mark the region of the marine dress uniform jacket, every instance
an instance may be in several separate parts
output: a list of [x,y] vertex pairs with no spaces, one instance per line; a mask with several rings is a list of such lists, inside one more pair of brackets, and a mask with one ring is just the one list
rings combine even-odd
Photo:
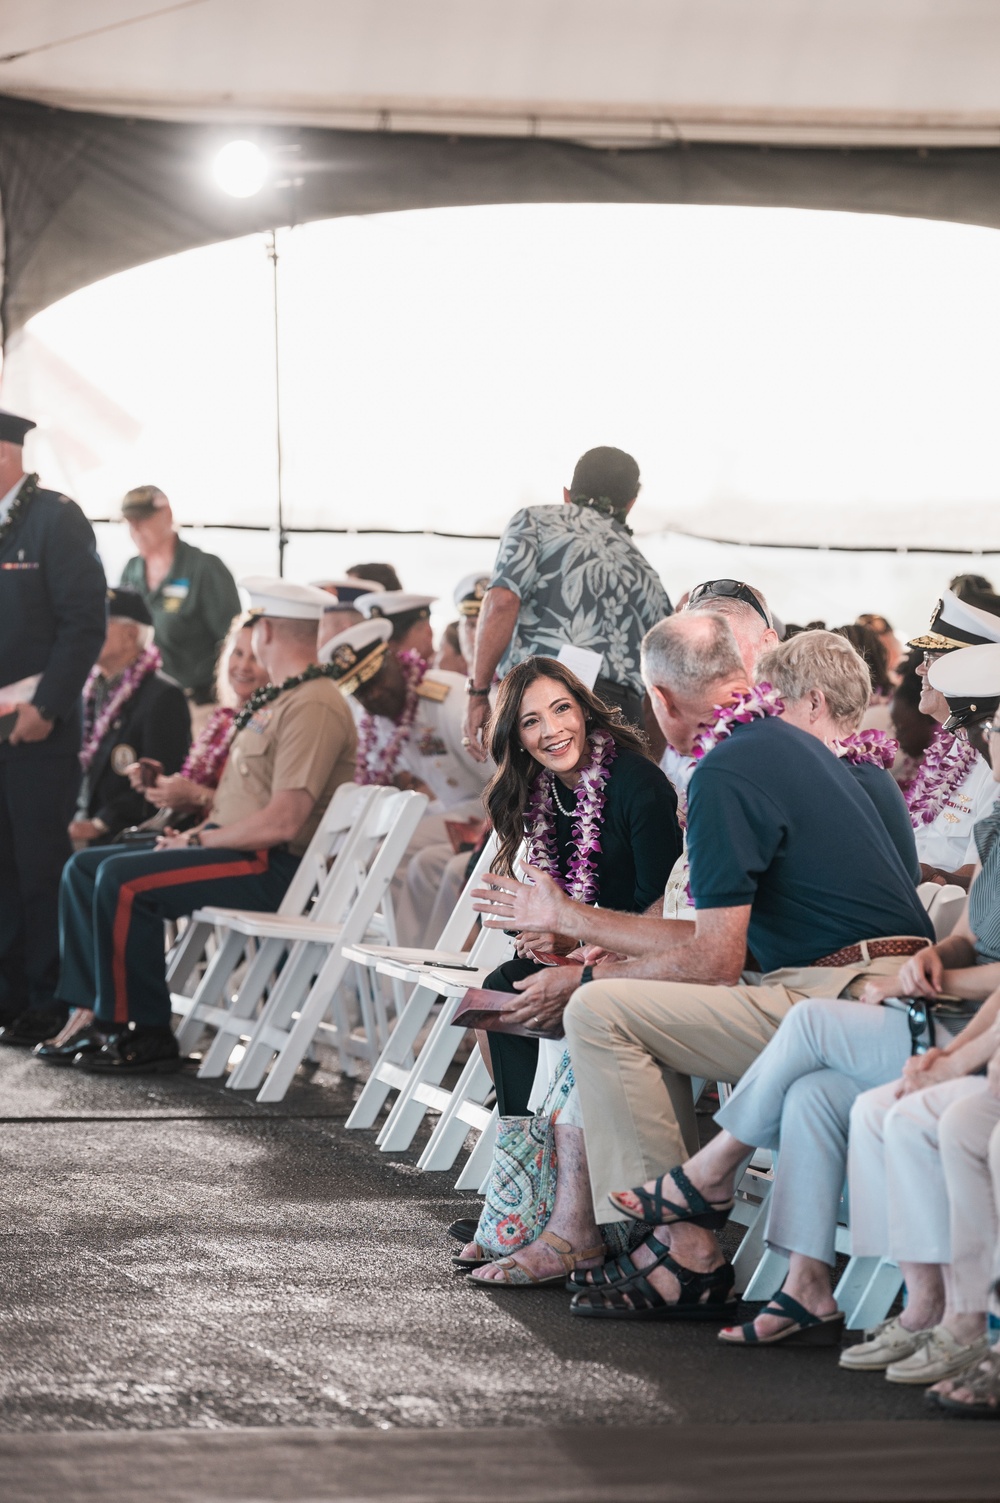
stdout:
[[71,851],[67,828],[73,815],[80,778],[81,689],[104,641],[106,583],[92,528],[77,504],[53,491],[38,488],[15,525],[0,542],[0,687],[41,673],[33,703],[55,718],[52,729],[45,741],[15,746],[0,742],[0,1006],[9,1016],[27,1008],[50,1008],[58,971],[57,904],[60,872]]
[[141,793],[132,789],[123,769],[143,756],[159,760],[167,775],[180,771],[190,745],[190,714],[187,700],[180,686],[160,671],[148,675],[121,709],[99,745],[81,784],[77,813],[79,819],[101,819],[108,827],[108,833],[100,838],[107,843],[124,829],[147,819],[154,810]]

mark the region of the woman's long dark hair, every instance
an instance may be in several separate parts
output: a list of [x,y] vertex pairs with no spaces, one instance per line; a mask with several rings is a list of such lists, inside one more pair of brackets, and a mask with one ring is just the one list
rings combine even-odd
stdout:
[[587,721],[588,735],[601,728],[609,733],[619,747],[642,753],[646,750],[644,737],[632,726],[623,721],[620,709],[610,707],[591,692],[567,667],[552,658],[534,656],[515,666],[501,682],[487,731],[490,750],[497,769],[485,791],[485,802],[500,845],[493,869],[504,874],[512,874],[514,861],[525,834],[525,819],[533,782],[541,766],[522,746],[518,725],[524,692],[534,682],[545,677],[560,683],[579,705]]

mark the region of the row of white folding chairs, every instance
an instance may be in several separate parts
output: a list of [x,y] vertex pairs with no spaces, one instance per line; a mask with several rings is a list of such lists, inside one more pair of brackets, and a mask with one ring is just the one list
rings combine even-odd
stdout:
[[[473,1048],[452,1089],[442,1083],[466,1037],[466,1031],[451,1022],[463,996],[513,953],[512,940],[500,931],[481,927],[469,949],[463,948],[476,921],[471,895],[496,855],[496,839],[492,836],[479,856],[434,950],[351,946],[345,956],[382,974],[413,985],[398,1023],[362,1091],[347,1124],[348,1128],[371,1128],[393,1090],[398,1094],[376,1139],[382,1152],[399,1152],[410,1146],[428,1110],[438,1116],[417,1166],[428,1171],[451,1169],[471,1130],[480,1135],[461,1172],[455,1188],[478,1190],[489,1168],[497,1113],[485,1105],[493,1083],[477,1046]],[[420,1036],[437,1006],[438,1011],[419,1049]]]
[[[318,1034],[337,1049],[342,1069],[352,1072],[362,1063],[372,1064],[390,1031],[383,988],[372,984],[365,970],[357,970],[362,1029],[360,1038],[352,1025],[345,980],[352,967],[342,953],[345,943],[396,939],[389,885],[427,804],[427,795],[345,784],[334,796],[277,913],[208,907],[195,911],[168,973],[174,1008],[182,1017],[177,1039],[183,1052],[191,1052],[208,1028],[214,1032],[198,1073],[200,1077],[222,1076],[239,1045],[244,1051],[225,1082],[232,1089],[260,1088],[257,1101],[280,1101]],[[192,995],[183,993],[201,965],[205,967]],[[213,937],[216,951],[205,965],[207,949]],[[398,1008],[402,993],[396,988],[392,997]],[[234,973],[246,966],[237,985]]]

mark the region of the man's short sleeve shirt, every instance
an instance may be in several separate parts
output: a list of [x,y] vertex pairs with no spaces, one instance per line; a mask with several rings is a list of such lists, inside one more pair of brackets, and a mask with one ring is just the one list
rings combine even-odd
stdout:
[[278,792],[305,789],[316,801],[310,817],[289,848],[296,856],[304,853],[337,786],[354,778],[357,738],[354,723],[343,695],[327,678],[308,680],[259,710],[234,740],[213,804],[211,820],[223,827],[261,811]]
[[500,665],[501,676],[530,655],[556,656],[566,642],[602,654],[604,661],[601,675],[642,695],[639,648],[646,631],[673,611],[661,580],[622,524],[585,505],[566,504],[527,507],[516,513],[503,534],[490,584],[508,589],[520,598],[521,606],[513,636]]
[[747,945],[764,974],[785,967],[801,967],[864,939],[901,935],[934,937],[932,927],[903,863],[869,797],[839,760],[817,739],[773,717],[739,726],[698,764],[689,787],[687,838],[695,909],[751,906]]

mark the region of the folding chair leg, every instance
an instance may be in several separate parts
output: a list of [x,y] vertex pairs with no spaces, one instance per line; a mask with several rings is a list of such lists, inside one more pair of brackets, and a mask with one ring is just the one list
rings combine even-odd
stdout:
[[167,970],[167,985],[170,990],[182,994],[196,967],[203,959],[206,945],[213,931],[213,925],[207,923],[191,921],[171,960]]
[[409,998],[346,1123],[346,1128],[369,1128],[373,1125],[394,1085],[382,1079],[379,1072],[383,1065],[403,1067],[410,1056],[417,1039],[433,1009],[438,994],[431,988],[418,984],[413,989]]
[[177,1042],[182,1054],[187,1054],[197,1043],[206,1025],[203,1017],[204,1009],[217,1006],[221,1003],[224,991],[243,953],[246,943],[245,937],[231,930],[226,933],[209,964],[193,996],[190,1008],[177,1031]]
[[256,1098],[258,1103],[275,1102],[283,1099],[305,1054],[328,1010],[331,1001],[342,981],[346,964],[341,956],[337,958],[341,961],[340,973],[334,980],[318,978],[302,1006],[298,1017],[288,1034],[287,1040],[282,1047]]
[[749,1301],[769,1299],[778,1291],[787,1273],[788,1267],[788,1260],[785,1256],[767,1248],[745,1288],[743,1298]]
[[859,1258],[850,1259],[835,1292],[838,1305],[844,1310],[846,1329],[869,1329],[885,1319],[903,1284],[903,1278],[896,1264],[885,1258]]
[[477,1049],[470,1057],[451,1096],[448,1107],[439,1120],[418,1163],[421,1170],[441,1170],[451,1168],[461,1150],[470,1126],[458,1115],[459,1109],[465,1101],[481,1105],[492,1088],[491,1077]]
[[463,1167],[455,1186],[456,1190],[473,1190],[480,1191],[491,1170],[498,1117],[497,1109],[495,1107],[490,1126],[480,1134],[479,1138]]
[[246,1031],[250,1034],[243,1057],[228,1076],[227,1087],[233,1089],[252,1089],[260,1086],[272,1057],[282,1049],[292,1017],[298,1006],[310,993],[315,984],[315,971],[321,964],[321,957],[329,952],[323,947],[303,940],[294,946],[261,1011]]
[[[465,1031],[452,1026],[451,1021],[461,999],[447,999],[421,1050],[408,1081],[399,1094],[377,1138],[377,1142],[382,1152],[399,1152],[409,1147],[428,1109],[428,1105],[421,1095],[421,1087],[438,1088],[465,1038]],[[477,1046],[473,1057],[479,1057]]]
[[253,1029],[251,1020],[270,979],[285,950],[284,941],[265,939],[260,944],[235,997],[226,1009],[225,1017],[216,1022],[216,1033],[205,1053],[198,1074],[198,1078],[217,1078],[223,1074],[233,1050],[239,1041]]

